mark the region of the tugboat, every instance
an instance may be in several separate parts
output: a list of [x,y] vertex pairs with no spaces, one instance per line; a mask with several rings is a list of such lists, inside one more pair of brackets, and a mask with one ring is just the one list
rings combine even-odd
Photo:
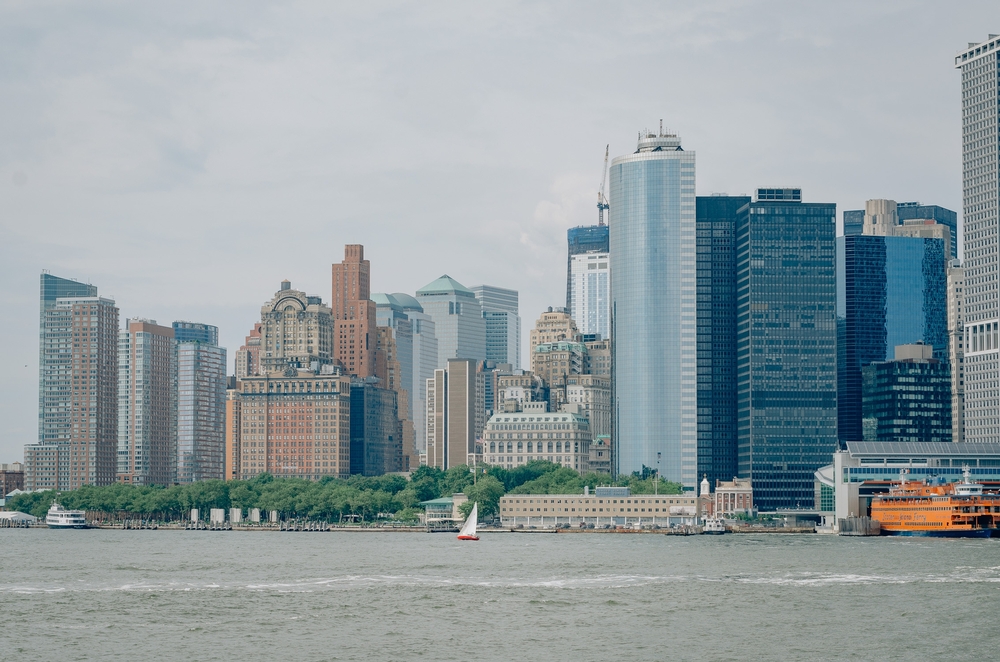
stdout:
[[46,517],[46,523],[50,529],[84,529],[89,528],[86,520],[84,511],[72,510],[66,510],[60,504],[53,502],[51,505]]
[[972,481],[970,468],[966,465],[963,469],[963,481],[959,483],[943,484],[930,484],[926,482],[907,482],[905,470],[901,471],[899,486],[890,488],[889,494],[876,497],[871,502],[871,518],[880,522],[882,535],[946,537],[971,537],[982,538],[1000,535],[1000,495],[983,493],[983,485]]

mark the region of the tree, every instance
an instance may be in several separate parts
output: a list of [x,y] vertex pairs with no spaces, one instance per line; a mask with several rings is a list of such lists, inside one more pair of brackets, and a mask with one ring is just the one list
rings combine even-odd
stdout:
[[474,503],[479,502],[479,515],[485,519],[495,516],[498,512],[500,498],[506,493],[504,486],[497,478],[488,475],[481,478],[473,485],[466,488],[465,493],[470,499],[459,507],[464,517],[468,517]]

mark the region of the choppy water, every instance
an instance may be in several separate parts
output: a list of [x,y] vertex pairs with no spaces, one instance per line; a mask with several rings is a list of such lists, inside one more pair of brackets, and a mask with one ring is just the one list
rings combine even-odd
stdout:
[[993,659],[1000,640],[1000,540],[934,540],[783,535],[712,536],[485,534],[480,543],[461,543],[449,534],[0,530],[0,660],[47,660],[624,660]]

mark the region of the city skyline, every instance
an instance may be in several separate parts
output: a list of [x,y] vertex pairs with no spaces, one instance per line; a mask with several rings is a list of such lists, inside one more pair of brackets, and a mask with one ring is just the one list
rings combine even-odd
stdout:
[[[364,243],[374,265],[372,291],[409,292],[447,272],[463,283],[489,283],[521,292],[521,317],[532,320],[549,305],[561,305],[566,228],[597,223],[593,195],[598,185],[601,146],[610,141],[612,153],[628,153],[636,130],[664,118],[700,156],[697,194],[748,194],[763,180],[804,187],[810,199],[836,201],[839,211],[862,207],[865,199],[885,197],[961,209],[959,81],[947,63],[966,41],[985,39],[975,21],[928,5],[922,9],[869,11],[858,5],[850,30],[875,31],[888,24],[917,37],[894,53],[852,40],[854,54],[831,42],[848,24],[823,11],[790,19],[780,32],[806,61],[845,60],[838,72],[856,76],[859,87],[887,77],[896,81],[884,104],[866,114],[836,106],[862,129],[844,146],[830,147],[849,130],[824,128],[837,114],[823,109],[827,97],[801,98],[794,107],[817,115],[812,120],[790,115],[717,68],[723,58],[699,65],[692,56],[720,46],[723,56],[745,48],[747,40],[767,26],[750,22],[739,34],[740,9],[722,17],[698,9],[682,14],[709,43],[688,40],[676,51],[641,38],[642,43],[662,49],[665,60],[691,67],[677,80],[688,96],[636,93],[627,98],[629,110],[604,100],[594,112],[563,114],[574,143],[564,155],[548,156],[553,145],[566,146],[566,135],[543,135],[519,121],[490,120],[490,141],[513,140],[514,146],[495,152],[495,161],[473,160],[471,172],[457,181],[468,191],[451,205],[420,198],[441,219],[422,229],[458,228],[439,246],[403,227],[420,225],[430,217],[411,203],[415,188],[427,184],[421,163],[439,177],[470,161],[448,159],[441,150],[416,158],[409,152],[382,167],[364,160],[358,172],[375,174],[366,186],[398,183],[404,209],[347,196],[332,216],[325,205],[289,200],[285,194],[319,186],[318,181],[334,176],[348,189],[357,182],[333,166],[360,148],[351,142],[344,157],[316,157],[290,135],[290,150],[308,157],[301,182],[289,184],[286,174],[236,168],[230,158],[240,141],[227,134],[215,148],[207,142],[219,126],[205,118],[166,117],[167,128],[149,153],[137,150],[135,175],[116,182],[122,142],[145,135],[138,124],[110,127],[91,103],[76,129],[64,124],[58,99],[27,99],[5,112],[13,125],[29,127],[0,165],[10,204],[2,219],[1,275],[14,305],[36,305],[35,279],[40,269],[100,285],[102,296],[114,297],[123,317],[204,320],[220,328],[220,343],[232,358],[274,283],[286,278],[310,293],[329,293],[329,265],[340,260],[344,243]],[[1,411],[10,426],[0,440],[0,458],[16,459],[24,445],[36,437],[36,342],[26,321],[17,320],[3,332],[3,367],[25,386],[6,392]],[[215,259],[225,241],[236,239],[237,255],[251,246],[245,241],[285,217],[289,210],[316,239],[286,255],[249,251],[245,257],[269,261],[264,269],[229,269],[229,259]],[[101,135],[117,139],[96,151],[89,175],[69,173],[40,155],[41,127],[22,117],[50,108],[69,156]],[[70,71],[65,80],[79,81],[90,66],[109,87],[83,94],[92,103],[109,97],[139,102],[102,54]],[[185,72],[184,44],[210,49],[214,66],[227,66],[218,39],[189,40],[175,24],[157,46],[168,52],[168,69]],[[721,108],[721,98],[701,87],[701,78],[734,82],[754,115],[742,120],[736,107]],[[445,129],[435,125],[407,148],[437,136],[447,145],[471,138],[473,123]],[[908,84],[932,91],[927,107],[899,106],[897,97]],[[837,174],[867,160],[897,164],[894,174],[858,167],[853,175]],[[559,60],[548,46],[534,45],[549,67],[578,69]],[[750,55],[757,66],[774,66],[783,48]],[[135,42],[137,28],[125,26],[122,41],[109,44],[109,54]],[[771,130],[767,142],[748,137],[760,127],[786,126],[790,135]],[[939,157],[912,168],[906,159],[929,148]],[[805,130],[820,131],[811,149],[795,148]],[[22,55],[32,61],[45,60],[45,46],[24,47]],[[619,22],[612,25],[612,41],[634,36],[633,30]],[[500,272],[481,257],[490,252],[510,259]],[[162,81],[167,97],[185,92],[188,83]],[[279,196],[264,200],[251,190],[270,183]],[[129,49],[128,60],[141,74],[150,64]],[[610,58],[622,66],[639,56],[639,48]],[[424,73],[440,84],[445,65],[437,63]],[[665,10],[649,20],[665,27],[676,11]],[[32,18],[28,10],[8,13],[12,25]],[[555,113],[565,101],[549,99],[539,108]],[[834,74],[820,66],[819,82],[834,85]],[[169,231],[150,228],[169,217],[178,219]],[[563,89],[570,98],[584,88],[581,80]],[[539,16],[530,25],[539,30],[555,17]],[[360,25],[373,16],[360,10],[350,20]],[[416,18],[408,14],[389,26],[397,30]],[[593,31],[599,16],[576,19]],[[5,75],[0,84],[8,92],[18,82]],[[216,25],[222,17],[205,14],[206,25]],[[246,71],[237,53],[229,66]],[[205,197],[193,194],[206,186],[216,192]],[[802,81],[805,91],[816,91],[817,82]],[[522,365],[526,346],[527,324],[522,330]],[[836,87],[844,100],[853,87]],[[509,199],[506,194],[521,186],[526,190]],[[461,40],[448,42],[451,48],[469,46]],[[413,183],[400,182],[406,173],[414,173]],[[487,176],[494,168],[504,173],[499,179]],[[877,75],[863,69],[875,60]],[[83,228],[94,235],[80,244]],[[426,98],[411,101],[426,110]],[[859,15],[871,22],[858,29]],[[375,114],[379,123],[396,118]],[[494,14],[486,23],[505,22]],[[378,218],[400,218],[394,225]],[[945,13],[951,22],[934,22]],[[463,229],[460,218],[474,221]],[[323,144],[335,137],[323,132]]]

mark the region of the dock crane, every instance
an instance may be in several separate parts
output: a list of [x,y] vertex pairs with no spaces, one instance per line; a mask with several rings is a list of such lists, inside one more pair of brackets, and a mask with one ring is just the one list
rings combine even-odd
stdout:
[[607,145],[605,155],[601,182],[598,194],[598,199],[597,206],[599,213],[599,226],[604,226],[604,212],[609,209],[608,201],[604,193],[607,176],[609,149],[609,145]]

